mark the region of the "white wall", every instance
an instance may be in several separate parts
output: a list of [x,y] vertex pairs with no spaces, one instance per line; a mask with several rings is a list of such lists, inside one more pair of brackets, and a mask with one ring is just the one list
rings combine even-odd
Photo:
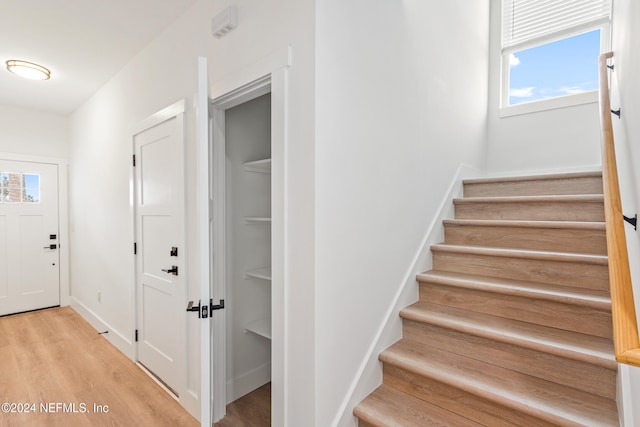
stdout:
[[[286,275],[290,283],[289,300],[296,302],[285,315],[289,319],[286,375],[273,381],[275,411],[274,425],[283,425],[285,406],[289,425],[302,425],[314,414],[313,341],[313,307],[314,193],[313,189],[314,63],[314,13],[312,1],[284,0],[265,2],[254,0],[218,1],[201,0],[170,26],[71,116],[71,210],[73,263],[72,268],[72,291],[78,306],[97,323],[107,326],[111,332],[106,336],[133,358],[134,307],[133,302],[132,215],[129,196],[131,169],[131,132],[134,125],[146,117],[182,98],[187,98],[190,106],[196,89],[196,56],[209,57],[210,82],[214,87],[234,89],[233,82],[255,70],[275,52],[285,51],[289,45],[293,52],[293,65],[288,72],[288,115],[286,132],[291,142],[287,152],[289,163],[285,166],[291,181],[286,194],[288,212],[287,249],[289,254]],[[190,109],[186,112],[187,206],[189,271],[197,272],[196,231],[190,224],[195,224],[195,170],[194,111]],[[222,40],[213,39],[210,32],[211,18],[231,3],[238,6],[239,27]],[[197,387],[198,371],[190,369],[191,386]],[[188,283],[193,296],[198,284],[192,278]],[[102,303],[97,300],[97,291],[102,291]],[[192,342],[192,347],[197,355],[198,342]],[[192,358],[189,366],[198,366],[197,360]],[[284,396],[284,380],[289,394]]]
[[24,109],[10,106],[0,105],[0,152],[65,159],[69,157],[69,119],[65,116]]
[[[420,246],[421,241],[461,163],[485,168],[489,1],[470,2],[462,0],[439,2],[408,1],[386,2],[324,0],[317,3],[316,121],[316,393],[316,426],[353,425],[351,388],[355,382],[369,380],[357,377],[361,367],[375,361],[377,354],[367,354],[372,342],[383,326],[384,316],[390,307]],[[400,338],[398,330],[385,338],[387,345]]]
[[[134,301],[133,296],[133,219],[130,201],[130,186],[132,174],[132,133],[135,125],[148,116],[182,98],[191,97],[195,90],[195,57],[178,61],[176,65],[169,66],[170,57],[180,58],[177,46],[171,46],[170,40],[179,27],[164,34],[140,54],[71,116],[71,188],[72,276],[72,294],[76,301],[102,320],[110,330],[108,338],[133,358]],[[193,134],[193,111],[189,109],[186,115],[187,184],[190,189],[194,187]],[[189,205],[187,220],[192,223],[194,197],[192,192],[186,192]],[[167,57],[159,55],[155,51],[165,48]],[[183,43],[198,51],[188,40],[182,39]],[[102,291],[102,302],[97,301],[97,291]],[[206,23],[203,17],[200,26]],[[206,30],[201,30],[203,38]]]
[[264,68],[274,55],[278,55],[289,46],[292,53],[292,65],[286,72],[285,125],[285,174],[287,178],[285,193],[285,301],[279,301],[284,307],[283,317],[287,320],[284,333],[285,353],[276,355],[279,345],[274,337],[272,348],[274,356],[272,363],[272,425],[305,426],[314,418],[316,402],[314,395],[315,380],[314,373],[314,320],[316,280],[314,270],[315,232],[315,197],[314,170],[316,141],[314,136],[315,116],[315,0],[279,0],[267,2],[256,0],[228,0],[215,3],[215,14],[232,3],[238,6],[239,27],[224,38],[212,43],[208,51],[211,66],[211,82],[217,95],[223,88],[234,88],[234,83],[248,72]]
[[[614,133],[623,211],[629,217],[638,212],[640,197],[640,187],[637,180],[640,175],[640,147],[637,142],[640,137],[640,124],[637,119],[640,115],[640,83],[637,78],[640,73],[640,29],[637,24],[640,20],[640,5],[632,0],[615,0],[613,19],[613,46],[615,70],[612,74],[611,84],[612,88],[612,109],[621,108],[622,114],[620,120],[613,116]],[[621,368],[621,374],[625,377],[622,382],[623,386],[625,427],[640,425],[640,407],[637,403],[640,398],[640,368],[630,366]],[[640,267],[636,261],[640,256],[640,235],[631,227],[626,224],[627,240],[637,314],[640,306]]]
[[559,109],[508,117],[499,118],[501,50],[501,0],[491,0],[491,44],[490,53],[489,116],[488,127],[489,131],[488,170],[491,175],[503,175],[578,170],[593,170],[601,166],[599,134],[598,104],[594,103]]

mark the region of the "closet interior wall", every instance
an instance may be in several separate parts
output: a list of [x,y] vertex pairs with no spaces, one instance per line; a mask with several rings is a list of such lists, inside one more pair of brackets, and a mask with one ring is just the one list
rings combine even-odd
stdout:
[[231,402],[270,381],[271,377],[271,162],[271,95],[266,94],[225,111],[226,192],[226,254],[227,340],[227,402]]

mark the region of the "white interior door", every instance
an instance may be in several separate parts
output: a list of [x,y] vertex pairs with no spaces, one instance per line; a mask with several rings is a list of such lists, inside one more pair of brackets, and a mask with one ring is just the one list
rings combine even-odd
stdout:
[[160,379],[178,396],[184,388],[185,376],[183,362],[185,347],[184,339],[185,331],[185,242],[184,151],[182,115],[170,118],[134,136],[136,197],[136,282],[138,322],[138,361]]
[[0,160],[0,315],[9,314],[60,305],[58,210],[58,165],[17,161]]
[[196,122],[197,142],[196,146],[198,163],[196,185],[197,209],[198,249],[200,257],[200,269],[198,273],[199,291],[197,297],[200,303],[200,310],[198,315],[201,319],[200,340],[200,397],[201,404],[200,419],[202,427],[211,427],[214,421],[224,416],[224,405],[222,414],[214,412],[213,405],[219,398],[213,391],[213,384],[224,380],[224,376],[220,377],[220,368],[214,369],[218,362],[224,364],[224,360],[217,359],[215,364],[212,355],[221,353],[212,350],[213,336],[219,331],[224,331],[224,310],[210,310],[214,305],[219,307],[223,300],[213,304],[212,293],[211,267],[212,269],[211,245],[214,240],[211,215],[212,197],[209,169],[211,156],[210,148],[211,134],[209,107],[209,92],[207,58],[198,57],[198,84]]

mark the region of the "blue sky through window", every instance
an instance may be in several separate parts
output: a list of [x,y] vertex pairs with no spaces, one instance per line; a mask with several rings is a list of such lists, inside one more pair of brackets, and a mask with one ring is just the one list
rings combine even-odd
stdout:
[[509,57],[510,64],[509,105],[516,104],[595,90],[598,86],[598,58],[600,51],[600,29],[513,53]]
[[23,202],[40,202],[40,176],[36,174],[24,174],[24,178],[25,194],[23,195],[23,199],[26,195],[26,200],[23,200]]
[[25,188],[39,188],[39,175],[31,174],[24,174],[24,184]]

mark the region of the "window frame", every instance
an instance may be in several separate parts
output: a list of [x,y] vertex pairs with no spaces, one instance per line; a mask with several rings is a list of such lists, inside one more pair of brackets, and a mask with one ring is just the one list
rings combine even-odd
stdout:
[[[41,203],[41,174],[28,172],[14,172],[4,171],[0,173],[0,203],[6,205],[29,204],[37,204]],[[4,185],[1,180],[6,176],[10,176],[11,175],[20,175],[21,186],[16,186]],[[33,187],[27,186],[25,178],[26,175],[33,176],[38,176],[38,187]],[[11,190],[20,192],[20,201],[7,200],[10,196]],[[38,195],[37,200],[24,200],[28,199],[27,192],[30,190],[37,190]]]
[[593,90],[580,93],[558,96],[550,98],[509,105],[510,65],[509,56],[517,52],[547,44],[596,30],[600,30],[600,53],[610,50],[611,40],[611,31],[610,18],[569,28],[563,31],[541,37],[501,49],[501,76],[499,117],[507,117],[569,107],[598,102],[598,90]]

